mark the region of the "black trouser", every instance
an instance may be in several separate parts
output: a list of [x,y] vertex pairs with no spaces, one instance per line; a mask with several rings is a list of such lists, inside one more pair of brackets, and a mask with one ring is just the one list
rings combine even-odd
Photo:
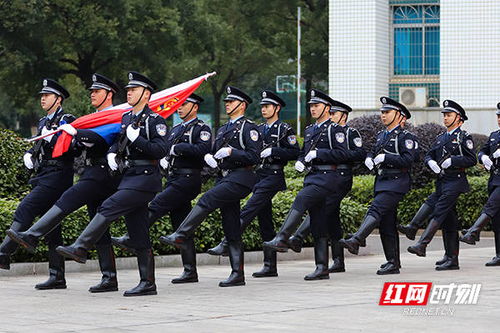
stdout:
[[274,238],[276,234],[273,223],[272,213],[272,199],[279,191],[266,188],[256,188],[252,195],[242,210],[240,216],[241,222],[244,229],[257,215],[259,224],[260,232],[263,241],[268,241]]
[[297,195],[291,208],[303,213],[308,211],[311,222],[311,232],[314,238],[323,238],[328,236],[328,224],[326,220],[325,201],[328,196],[332,194],[332,190],[318,185],[306,185]]

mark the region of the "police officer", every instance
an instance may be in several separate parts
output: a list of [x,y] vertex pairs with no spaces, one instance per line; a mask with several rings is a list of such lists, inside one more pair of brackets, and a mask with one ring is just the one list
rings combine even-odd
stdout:
[[148,204],[161,189],[161,177],[158,160],[167,155],[166,142],[168,129],[164,118],[154,112],[147,106],[152,93],[156,88],[156,84],[144,75],[136,72],[128,72],[129,82],[127,86],[127,102],[132,106],[132,110],[124,113],[122,117],[120,134],[111,147],[107,156],[108,165],[112,171],[119,171],[124,174],[116,192],[104,201],[93,218],[82,233],[71,246],[58,246],[57,251],[61,254],[78,262],[85,263],[89,250],[102,236],[112,222],[121,216],[125,216],[125,220],[131,243],[136,250],[140,279],[140,283],[134,288],[124,292],[124,296],[130,296],[153,295],[157,294],[154,273],[154,261],[149,234],[149,226],[147,222]]
[[410,190],[410,177],[409,172],[416,155],[415,150],[417,146],[414,135],[400,127],[404,118],[410,119],[411,115],[405,106],[387,97],[381,97],[381,121],[387,129],[378,133],[376,142],[371,152],[368,153],[365,164],[369,170],[375,169],[377,173],[375,179],[374,198],[359,229],[351,238],[339,240],[340,244],[354,254],[358,254],[360,246],[375,228],[379,227],[381,240],[387,261],[377,272],[378,275],[395,274],[400,274],[399,249],[399,241],[396,227],[397,221],[397,207],[402,198]]
[[[156,196],[149,206],[148,217],[149,224],[153,224],[159,218],[169,213],[174,229],[177,229],[191,210],[191,202],[201,191],[201,170],[204,165],[204,156],[211,150],[211,132],[210,127],[197,117],[199,107],[203,100],[200,96],[192,93],[177,110],[182,122],[173,128],[167,139],[167,151],[170,153],[159,162],[167,174],[167,181],[166,188]],[[184,270],[181,276],[173,279],[171,283],[180,283],[199,282],[196,267],[196,254],[194,241],[192,237],[186,240],[186,248],[181,250],[181,254]],[[113,238],[113,243],[130,251],[134,251],[128,234],[118,238]]]
[[[339,181],[337,185],[338,191],[331,194],[326,200],[326,216],[328,223],[333,262],[329,269],[329,273],[345,272],[344,255],[344,251],[338,242],[343,236],[343,232],[340,217],[340,205],[342,200],[350,191],[352,187],[353,177],[352,168],[354,164],[364,161],[366,156],[366,152],[363,146],[361,135],[357,130],[347,125],[348,116],[353,108],[339,102],[330,109],[330,117],[331,121],[341,126],[346,134],[346,139],[348,151],[348,158],[345,164],[336,165],[339,176]],[[292,250],[296,252],[301,252],[303,242],[310,232],[310,218],[308,215],[289,241],[289,245]]]
[[[83,173],[79,179],[78,183],[66,190],[56,203],[32,226],[25,232],[17,232],[11,229],[7,232],[11,238],[33,252],[37,246],[39,238],[45,235],[60,224],[65,217],[86,204],[90,219],[95,216],[97,209],[105,199],[115,192],[121,177],[110,175],[106,157],[108,150],[116,135],[103,136],[89,129],[76,129],[70,124],[65,124],[58,127],[73,137],[82,155],[85,165]],[[89,288],[92,293],[99,292],[118,291],[114,251],[111,245],[110,234],[108,228],[96,244],[99,263],[102,274],[101,282]],[[92,84],[89,88],[91,103],[98,113],[113,107],[113,96],[118,90],[117,85],[105,76],[95,73],[92,77]]]
[[206,154],[204,160],[212,168],[219,168],[220,172],[215,186],[204,194],[174,233],[168,236],[161,236],[160,242],[178,247],[183,250],[187,249],[190,240],[196,229],[208,215],[217,208],[221,208],[222,221],[225,237],[228,243],[228,252],[232,271],[227,279],[219,283],[220,287],[238,286],[245,285],[243,249],[241,238],[240,213],[240,200],[246,197],[251,191],[257,180],[255,173],[253,169],[259,162],[259,155],[262,144],[257,125],[243,116],[252,99],[244,92],[236,87],[228,86],[226,90],[228,95],[224,98],[226,112],[231,120],[218,130],[212,149],[212,154]]
[[[276,234],[273,227],[272,210],[272,199],[278,192],[286,189],[285,175],[283,169],[288,161],[297,159],[300,152],[295,133],[291,126],[279,119],[280,110],[287,105],[276,93],[266,90],[261,93],[262,98],[260,103],[262,116],[266,119],[266,123],[259,126],[259,131],[263,141],[263,148],[260,154],[261,161],[257,169],[258,183],[254,186],[252,195],[243,209],[240,216],[242,233],[257,215],[259,224],[261,237],[265,241],[271,240]],[[277,276],[276,257],[276,252],[268,248],[263,248],[264,266],[260,271],[252,273],[252,277],[268,277]],[[227,255],[227,242],[225,238],[217,247],[207,250],[209,254],[218,255]]]
[[[480,215],[471,228],[463,231],[463,235],[459,240],[468,244],[473,245],[478,241],[481,230],[490,222],[492,222],[492,228],[494,232],[496,255],[485,266],[500,266],[500,179],[500,129],[491,133],[488,139],[481,149],[478,155],[479,160],[490,173],[488,185],[489,198]],[[496,112],[498,125],[500,126],[500,103],[498,103]]]
[[[472,137],[465,131],[461,130],[461,125],[468,119],[465,110],[456,102],[445,99],[442,111],[444,124],[448,131],[438,136],[435,142],[425,157],[425,164],[438,176],[435,192],[427,198],[426,205],[431,208],[430,219],[427,227],[416,244],[408,247],[408,252],[424,257],[426,253],[426,248],[439,228],[443,229],[445,248],[444,262],[436,267],[436,270],[454,270],[459,269],[458,255],[459,251],[458,219],[456,212],[456,202],[460,194],[470,191],[465,169],[476,165],[476,159]],[[418,229],[417,224],[411,224],[406,228],[399,228],[403,231]]]
[[[72,149],[58,158],[52,158],[52,152],[59,134],[53,134],[45,137],[37,142],[24,156],[24,165],[35,174],[29,182],[33,187],[32,191],[21,201],[14,214],[14,220],[9,230],[17,232],[27,230],[36,217],[45,214],[54,204],[64,191],[73,184],[73,162],[74,154]],[[76,118],[69,114],[65,114],[62,105],[63,101],[69,97],[68,91],[56,81],[49,79],[43,79],[43,87],[40,92],[42,109],[47,112],[47,116],[40,119],[38,126],[38,135],[47,135],[61,125],[70,123]],[[67,287],[64,275],[64,259],[55,250],[57,246],[62,244],[61,228],[58,227],[45,237],[48,244],[49,278],[46,282],[35,285],[35,289],[62,289]],[[7,236],[0,246],[0,268],[10,269],[10,256],[19,245]]]
[[295,169],[300,172],[304,172],[307,165],[307,171],[304,181],[304,187],[298,194],[278,234],[270,241],[264,242],[264,246],[280,252],[288,251],[288,241],[293,231],[301,223],[304,212],[308,211],[310,216],[312,233],[314,238],[314,249],[316,268],[314,272],[305,276],[305,280],[329,279],[328,262],[328,228],[325,213],[325,199],[337,192],[340,179],[338,165],[344,164],[348,159],[347,143],[345,133],[343,128],[329,119],[329,114],[332,107],[340,107],[345,104],[336,101],[326,94],[316,89],[311,89],[309,104],[312,117],[316,119],[316,123],[307,127],[305,133],[304,145],[299,158],[295,165]]

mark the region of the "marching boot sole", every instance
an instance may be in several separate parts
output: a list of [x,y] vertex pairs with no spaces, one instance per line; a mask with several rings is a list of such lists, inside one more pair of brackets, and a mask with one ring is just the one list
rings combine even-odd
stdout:
[[242,286],[246,284],[246,282],[244,281],[239,281],[241,282],[229,283],[225,283],[221,282],[219,283],[219,287],[227,287]]
[[67,289],[67,286],[65,285],[56,285],[54,286],[35,286],[34,288],[38,290],[44,290],[61,289]]
[[283,253],[288,252],[289,249],[287,245],[285,244],[286,245],[275,244],[271,244],[263,243],[263,247],[265,247],[273,250],[277,252]]
[[434,270],[439,271],[455,270],[459,270],[460,269],[459,266],[454,266],[443,268],[439,266],[434,268],[436,269]]
[[407,230],[402,226],[398,225],[397,228],[398,231],[406,236],[407,239],[411,240],[415,240],[416,236],[416,234],[418,230],[415,230],[415,232],[410,232]]
[[113,292],[118,291],[118,287],[109,287],[111,288],[94,289],[89,289],[89,292],[92,293],[96,293]]
[[420,257],[426,257],[426,253],[425,252],[421,252],[417,250],[416,250],[411,246],[407,248],[407,251],[410,253],[415,254]]
[[220,256],[227,257],[229,255],[228,251],[225,251],[221,253],[219,252],[217,252],[211,249],[209,249],[208,248],[207,253],[214,256]]
[[328,275],[318,275],[320,276],[311,277],[305,276],[304,279],[306,281],[310,281],[321,280],[330,279],[330,276]]
[[153,291],[149,291],[140,293],[136,293],[130,294],[124,293],[123,296],[126,297],[144,296],[157,295],[157,291],[155,290]]
[[173,284],[180,284],[191,283],[195,283],[199,282],[198,278],[181,279],[175,278],[177,279],[172,279],[171,282]]
[[349,243],[347,241],[341,240],[340,239],[339,243],[342,247],[347,249],[351,254],[358,255],[359,251],[359,246],[357,247],[353,246]]
[[486,263],[485,266],[490,267],[500,266],[500,261],[498,262],[492,263],[490,262]]
[[17,236],[17,234],[12,232],[11,230],[7,230],[6,233],[12,240],[19,244],[23,247],[29,252],[33,254],[33,252],[34,254],[36,249],[32,244],[28,243],[21,238]]
[[339,273],[347,271],[344,269],[346,268],[332,268],[334,269],[329,269],[329,273]]
[[256,272],[252,274],[252,277],[257,278],[273,277],[277,277],[278,275],[278,273],[277,272],[273,273],[260,273]]
[[161,236],[158,241],[164,245],[168,245],[173,246],[181,250],[188,250],[187,245],[183,242],[176,242],[176,241],[164,236]]
[[379,270],[375,273],[378,275],[387,275],[396,274],[400,274],[400,270],[398,269],[392,269],[394,270],[390,270],[384,271]]
[[463,242],[470,245],[476,245],[476,240],[468,238],[464,236],[460,236],[462,237],[459,237],[459,241]]
[[10,264],[0,264],[0,269],[9,270],[10,270]]
[[119,248],[127,251],[131,253],[136,254],[136,250],[133,248],[127,246],[122,243],[117,241],[117,240],[112,237],[111,240],[112,245]]
[[87,258],[81,257],[77,255],[72,252],[67,251],[66,249],[60,246],[59,245],[56,249],[57,252],[62,256],[66,258],[69,258],[79,263],[84,264],[86,263]]

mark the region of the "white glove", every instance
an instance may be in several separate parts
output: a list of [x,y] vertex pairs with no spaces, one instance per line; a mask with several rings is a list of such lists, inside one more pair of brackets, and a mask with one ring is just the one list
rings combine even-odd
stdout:
[[435,174],[439,174],[441,172],[441,168],[439,166],[436,161],[432,160],[429,160],[428,165]]
[[217,166],[217,162],[214,158],[212,154],[206,154],[204,157],[204,159],[207,165],[208,165],[212,168],[216,168]]
[[168,169],[169,165],[169,162],[168,162],[166,157],[165,157],[161,159],[160,159],[159,163],[160,163],[161,168],[166,169]]
[[89,148],[94,146],[96,144],[92,143],[83,142],[82,144],[87,147],[89,147]]
[[452,162],[451,158],[447,158],[441,165],[442,170],[443,169],[446,169],[450,167],[452,163]]
[[64,124],[60,126],[59,125],[59,129],[66,132],[67,133],[72,136],[75,136],[77,134],[77,130],[70,124]]
[[370,170],[372,170],[373,169],[375,165],[373,159],[369,157],[366,158],[364,163],[366,167]]
[[493,158],[499,158],[500,156],[500,148],[498,148],[493,154]]
[[[44,126],[43,127],[41,133],[41,135],[44,135],[52,131],[48,129]],[[50,142],[52,140],[53,136],[54,135],[50,135],[42,139],[48,142]]]
[[174,145],[173,144],[170,150],[170,155],[177,156],[178,156],[175,152],[174,147],[176,146]]
[[492,160],[487,155],[483,155],[481,159],[485,168],[489,171],[491,168],[493,164]]
[[295,169],[299,172],[303,172],[305,169],[305,165],[300,161],[296,161],[295,165]]
[[31,161],[32,154],[30,153],[25,153],[23,157],[25,167],[29,169],[33,169],[34,166],[32,160]]
[[268,148],[264,149],[260,154],[261,159],[262,158],[266,158],[270,156],[271,156],[272,152],[272,148]]
[[223,147],[225,148],[220,148],[213,157],[216,159],[222,159],[231,155],[232,149],[228,147]]
[[373,162],[376,166],[377,165],[381,163],[384,162],[385,158],[385,154],[381,154],[377,155],[373,160]]
[[116,161],[116,153],[109,153],[107,154],[107,158],[108,164],[109,166],[112,171],[116,171],[118,169],[118,165]]
[[134,142],[139,136],[140,132],[140,128],[134,129],[132,125],[132,124],[128,126],[126,131],[127,137],[130,141],[130,142]]
[[305,162],[307,162],[307,163],[311,161],[312,160],[317,158],[317,150],[315,149],[311,151],[305,156]]

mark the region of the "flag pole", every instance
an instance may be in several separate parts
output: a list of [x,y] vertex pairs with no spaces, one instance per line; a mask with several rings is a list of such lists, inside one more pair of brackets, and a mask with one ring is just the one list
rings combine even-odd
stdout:
[[298,7],[297,18],[297,81],[296,85],[297,89],[297,131],[297,136],[301,136],[301,123],[300,121],[301,105],[300,97],[301,93],[300,89],[301,67],[301,26],[300,22],[301,18],[301,9],[302,8]]

